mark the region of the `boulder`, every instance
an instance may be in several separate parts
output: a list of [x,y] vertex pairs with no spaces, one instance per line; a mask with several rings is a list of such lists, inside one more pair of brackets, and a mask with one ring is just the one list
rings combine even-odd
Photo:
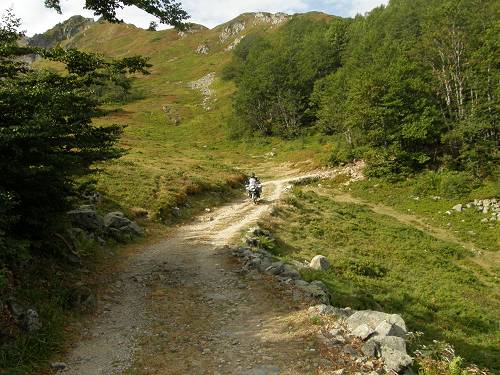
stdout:
[[109,213],[104,216],[104,225],[107,227],[118,229],[129,224],[130,222],[131,221],[127,218],[125,216],[122,212],[118,211],[114,211]]
[[284,270],[284,266],[283,262],[275,262],[270,265],[270,266],[266,268],[265,272],[268,274],[273,275],[277,275],[281,274]]
[[261,272],[265,272],[267,268],[271,266],[272,262],[269,258],[265,257],[263,257],[260,262],[260,263],[257,268]]
[[365,340],[375,333],[375,330],[372,328],[367,324],[362,324],[357,327],[351,332],[352,334],[353,335],[363,340]]
[[391,371],[398,372],[402,371],[412,364],[412,359],[409,355],[404,352],[393,349],[387,346],[381,346],[381,357],[383,358],[386,371]]
[[391,329],[392,334],[404,338],[407,332],[406,326],[404,321],[399,315],[395,314],[389,314],[377,311],[367,310],[357,311],[346,320],[347,327],[352,333],[359,325],[366,324],[374,330],[384,321],[394,326]]
[[379,343],[373,340],[368,340],[368,341],[364,343],[361,349],[361,350],[365,356],[378,358],[380,355],[380,347]]
[[76,227],[91,231],[96,231],[101,230],[104,226],[104,222],[102,217],[97,214],[96,210],[87,206],[67,212],[67,214],[72,224]]
[[375,328],[375,332],[379,337],[394,336],[401,336],[402,333],[398,326],[393,323],[389,323],[389,322],[385,320],[378,324]]
[[330,263],[328,262],[327,258],[321,255],[315,255],[317,256],[313,257],[309,265],[310,268],[317,270],[326,270],[330,267]]
[[383,337],[375,336],[369,340],[379,343],[380,348],[390,348],[394,350],[406,353],[406,343],[404,339],[400,337],[394,336],[387,336]]
[[118,211],[108,213],[104,217],[104,225],[109,229],[113,229],[117,230],[121,232],[128,233],[134,235],[143,235],[143,231],[141,227],[134,221],[132,221],[125,217],[123,213]]
[[[355,312],[350,308],[339,308],[324,304],[320,304],[320,305],[313,306],[309,308],[308,312],[311,314],[316,315],[330,315],[334,316],[338,318],[346,318],[353,314]],[[306,283],[305,280],[304,283]]]
[[458,212],[462,212],[463,210],[463,206],[462,204],[458,204],[454,206],[453,205],[452,209]]

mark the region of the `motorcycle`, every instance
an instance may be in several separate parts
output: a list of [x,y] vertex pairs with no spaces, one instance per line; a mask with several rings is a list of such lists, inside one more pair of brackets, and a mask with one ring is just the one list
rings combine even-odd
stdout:
[[254,204],[257,204],[257,202],[261,195],[262,189],[262,185],[260,184],[255,184],[251,185],[247,185],[246,188],[246,189],[250,198]]

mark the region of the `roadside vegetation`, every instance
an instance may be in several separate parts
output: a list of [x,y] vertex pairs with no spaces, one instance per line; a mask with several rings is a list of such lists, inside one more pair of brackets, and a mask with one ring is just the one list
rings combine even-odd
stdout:
[[[467,360],[495,371],[499,369],[499,355],[497,341],[499,333],[497,315],[499,303],[497,272],[486,272],[475,264],[477,254],[453,240],[447,241],[436,238],[430,233],[407,223],[400,222],[397,217],[376,213],[366,205],[336,200],[336,195],[346,194],[338,189],[338,185],[325,186],[323,182],[321,188],[309,185],[295,187],[275,215],[269,227],[277,239],[277,246],[273,251],[285,259],[307,261],[317,254],[322,254],[330,260],[332,267],[327,271],[304,271],[303,276],[308,280],[321,280],[327,284],[333,296],[333,304],[341,307],[350,306],[357,309],[372,309],[401,314],[413,332],[424,332],[420,342],[429,345],[435,340],[451,343],[458,354]],[[367,182],[359,182],[352,185],[353,190],[364,186]],[[497,230],[490,241],[499,241]],[[446,199],[448,205],[454,201]]]

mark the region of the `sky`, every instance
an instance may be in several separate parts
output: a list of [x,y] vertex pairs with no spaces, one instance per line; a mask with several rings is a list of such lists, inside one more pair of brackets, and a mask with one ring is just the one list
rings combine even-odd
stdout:
[[[340,16],[353,16],[357,14],[362,14],[382,4],[386,4],[389,0],[180,0],[182,6],[192,18],[188,21],[204,25],[211,28],[228,21],[245,12],[282,12],[290,14],[311,11],[319,11]],[[92,12],[84,9],[85,0],[61,0],[63,15],[59,14],[55,11],[44,7],[44,0],[0,0],[0,14],[4,13],[6,9],[12,8],[17,17],[22,18],[22,29],[29,36],[46,31],[56,24],[65,20],[74,15],[81,15],[87,17],[94,17]],[[146,28],[155,18],[135,7],[128,7],[118,12],[120,18],[139,27]],[[162,25],[159,29],[167,27]]]

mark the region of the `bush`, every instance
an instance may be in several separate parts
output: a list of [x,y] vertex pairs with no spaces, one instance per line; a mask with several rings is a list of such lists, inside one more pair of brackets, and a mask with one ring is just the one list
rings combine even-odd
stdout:
[[355,159],[353,149],[346,144],[336,143],[333,147],[331,154],[327,163],[332,166],[337,166],[343,163],[349,163]]
[[473,190],[477,188],[481,185],[480,181],[474,178],[470,175],[464,172],[454,172],[448,171],[444,172],[428,171],[417,177],[413,192],[417,195],[438,195],[447,198],[461,198],[467,196]]

